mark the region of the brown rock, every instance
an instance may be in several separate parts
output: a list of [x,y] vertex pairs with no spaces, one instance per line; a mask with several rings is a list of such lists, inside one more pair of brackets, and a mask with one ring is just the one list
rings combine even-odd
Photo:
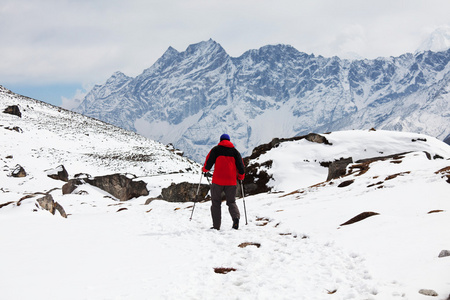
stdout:
[[235,268],[230,268],[221,267],[217,268],[214,268],[214,272],[220,274],[226,274],[233,271],[237,271],[236,270]]
[[328,167],[328,174],[327,181],[334,179],[336,179],[342,176],[346,175],[348,165],[353,162],[353,160],[350,156],[349,158],[342,158],[333,162],[330,163]]
[[424,295],[429,296],[437,297],[438,295],[439,294],[435,291],[430,289],[423,289],[419,290],[419,293]]
[[19,108],[17,105],[11,105],[13,106],[8,106],[3,112],[7,114],[15,115],[19,117],[21,117],[22,116]]
[[137,181],[123,174],[114,174],[110,175],[100,176],[94,178],[74,179],[68,181],[68,183],[63,186],[63,194],[67,194],[72,193],[80,184],[87,183],[97,187],[107,192],[121,201],[126,201],[136,197],[147,196],[149,192],[144,181]]
[[339,184],[338,187],[343,188],[341,187],[346,187],[354,183],[354,180],[346,180],[348,181],[344,181]]
[[47,210],[54,215],[55,213],[55,203],[53,197],[52,198],[51,194],[46,194],[44,197],[37,199],[37,201],[41,208]]
[[339,226],[349,225],[358,222],[367,218],[375,215],[379,215],[379,213],[373,212],[364,212],[356,216],[344,223]]
[[255,247],[260,248],[261,246],[261,244],[259,243],[248,242],[244,242],[244,243],[239,244],[239,246],[237,247],[244,248],[248,246],[257,246]]
[[45,194],[45,196],[41,198],[37,199],[37,201],[40,207],[46,210],[47,210],[54,215],[56,210],[59,212],[62,217],[67,218],[67,214],[65,212],[63,207],[57,202],[55,202],[51,194]]
[[173,183],[168,187],[162,189],[161,195],[163,199],[169,202],[182,202],[199,201],[204,200],[209,191],[209,185],[205,184],[201,184],[197,199],[196,200],[196,195],[198,187],[198,184],[191,183],[185,182],[177,184]]
[[56,168],[48,171],[47,174],[47,176],[51,178],[56,180],[60,180],[66,182],[68,182],[68,178],[69,176],[67,171],[63,165],[61,165]]
[[438,257],[440,258],[445,257],[446,257],[450,256],[450,250],[442,250],[439,255]]
[[78,186],[83,184],[84,183],[82,180],[76,179],[72,179],[67,182],[67,183],[63,185],[62,190],[63,195],[67,194],[71,194]]
[[15,169],[11,174],[12,177],[20,178],[21,177],[26,177],[27,175],[26,171],[25,170],[22,166],[18,165],[17,165]]

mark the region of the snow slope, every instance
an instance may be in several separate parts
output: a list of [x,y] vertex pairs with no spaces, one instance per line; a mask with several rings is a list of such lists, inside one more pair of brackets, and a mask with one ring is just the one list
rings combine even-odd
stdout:
[[[245,226],[242,198],[237,201],[242,214],[240,231],[232,230],[225,203],[223,207],[223,222],[221,231],[210,230],[210,202],[196,203],[192,221],[189,221],[194,203],[171,203],[156,199],[146,205],[147,198],[159,195],[161,189],[173,182],[187,181],[199,183],[198,165],[172,154],[161,145],[108,125],[33,101],[3,93],[0,97],[0,109],[7,105],[19,103],[24,110],[22,118],[0,113],[0,143],[3,168],[0,174],[0,204],[17,200],[31,192],[46,191],[64,184],[46,177],[44,170],[63,163],[71,174],[80,171],[94,175],[112,172],[136,172],[147,184],[151,195],[120,203],[98,189],[86,185],[81,187],[84,193],[64,195],[58,189],[49,192],[70,216],[66,219],[36,207],[36,197],[24,199],[19,206],[15,203],[0,207],[0,299],[384,299],[431,299],[419,293],[419,289],[432,289],[440,295],[435,299],[446,299],[450,293],[450,257],[438,258],[440,250],[449,249],[450,221],[449,184],[444,172],[435,172],[450,166],[450,146],[430,137],[411,133],[352,131],[330,133],[326,137],[334,145],[325,145],[303,141],[282,143],[258,159],[272,159],[273,192],[245,198],[248,222]],[[328,182],[319,161],[332,161],[341,157],[368,158],[374,155],[395,153],[413,151],[402,158],[373,162],[365,174],[356,173]],[[137,150],[136,141],[152,150],[152,162],[130,162],[116,158]],[[347,220],[367,210],[380,213],[355,224],[339,226]],[[17,162],[30,171],[26,178],[8,177]],[[214,273],[214,268],[235,268],[227,274]],[[6,130],[11,125],[22,127],[23,133]],[[353,184],[339,188],[340,183],[353,180]],[[240,243],[256,243],[241,249]],[[91,156],[87,153],[116,154]],[[291,172],[290,178],[283,175],[287,169]],[[314,186],[304,178],[311,176]],[[186,171],[172,174],[178,168]],[[428,214],[432,209],[443,211]],[[424,150],[432,156],[429,160]]]

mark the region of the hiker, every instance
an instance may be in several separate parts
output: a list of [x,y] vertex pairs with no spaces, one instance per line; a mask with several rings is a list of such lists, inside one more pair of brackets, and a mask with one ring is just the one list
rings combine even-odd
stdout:
[[212,176],[211,195],[211,199],[212,203],[211,208],[211,212],[213,223],[213,229],[219,230],[221,225],[221,210],[222,192],[224,192],[226,197],[226,201],[233,223],[232,228],[237,229],[239,228],[240,213],[235,201],[237,180],[241,181],[245,178],[244,164],[241,155],[231,142],[228,134],[222,134],[218,145],[212,148],[207,156],[202,170],[205,174],[205,176],[210,176],[208,172],[215,163],[215,168]]

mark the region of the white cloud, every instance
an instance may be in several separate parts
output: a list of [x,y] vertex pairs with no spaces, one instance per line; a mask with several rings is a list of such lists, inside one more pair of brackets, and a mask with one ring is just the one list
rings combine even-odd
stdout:
[[97,83],[103,82],[113,73],[119,70],[130,76],[136,76],[155,62],[170,45],[183,52],[188,45],[212,38],[221,44],[230,55],[239,57],[244,51],[270,44],[289,44],[301,51],[325,56],[357,54],[363,57],[395,56],[414,51],[423,39],[424,28],[435,28],[443,24],[450,25],[448,18],[450,2],[446,0],[376,1],[345,0],[341,1],[329,0],[282,0],[278,1],[264,0],[171,0],[110,0],[76,0],[4,0],[0,7],[0,83],[11,82],[32,82],[36,83],[71,82]]
[[63,96],[61,98],[61,107],[70,110],[77,108],[81,103],[84,98],[87,94],[92,88],[94,86],[85,84],[82,89],[77,89],[74,96],[72,98],[68,98]]

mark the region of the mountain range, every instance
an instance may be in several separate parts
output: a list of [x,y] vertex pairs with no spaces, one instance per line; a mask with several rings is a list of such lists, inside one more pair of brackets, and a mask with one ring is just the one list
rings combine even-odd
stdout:
[[253,148],[276,137],[290,137],[309,133],[371,128],[422,133],[444,140],[449,134],[450,112],[450,49],[442,52],[424,51],[413,54],[409,53],[396,57],[356,60],[348,60],[337,57],[328,58],[304,53],[288,45],[271,45],[248,51],[238,57],[231,57],[216,41],[208,40],[189,46],[185,51],[180,52],[171,47],[149,68],[136,77],[129,77],[117,71],[102,85],[95,86],[85,97],[75,111],[135,132],[165,144],[171,143],[184,151],[187,156],[201,162],[210,148],[217,143],[221,133],[229,133],[232,141],[245,157]]

